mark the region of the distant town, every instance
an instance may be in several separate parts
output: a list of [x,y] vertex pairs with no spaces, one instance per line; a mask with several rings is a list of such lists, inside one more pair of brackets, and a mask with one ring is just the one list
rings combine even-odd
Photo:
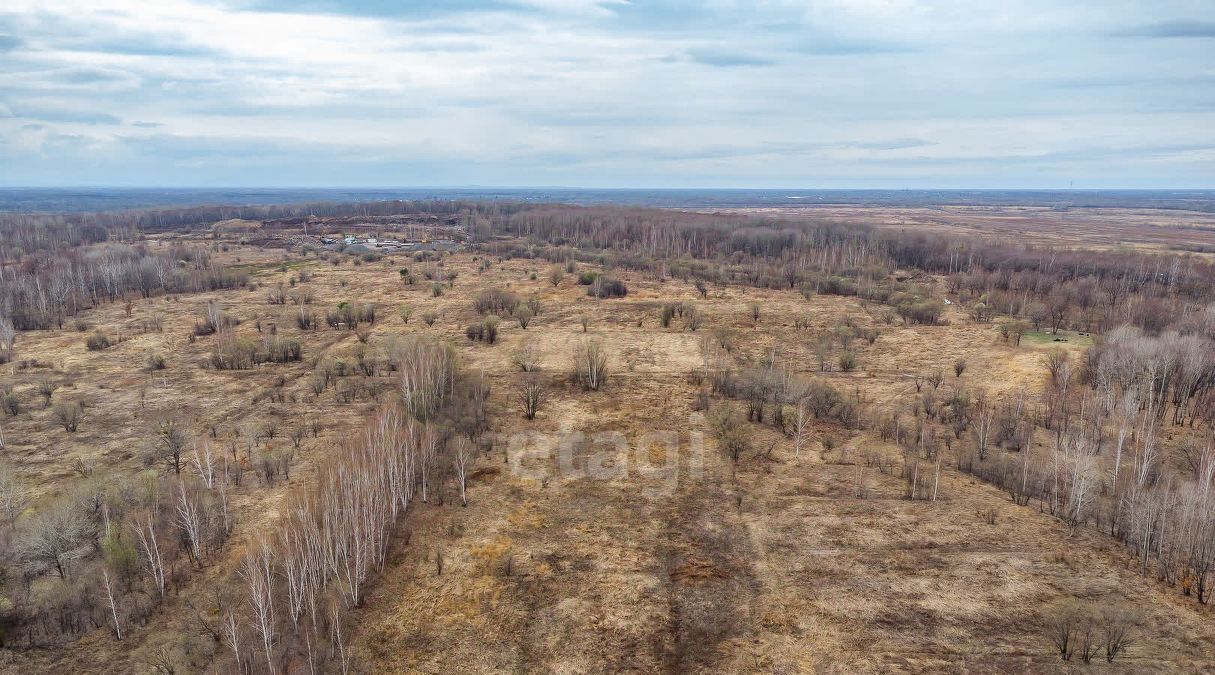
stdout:
[[440,251],[453,251],[460,250],[462,246],[459,242],[449,239],[406,241],[395,239],[383,239],[367,236],[346,235],[344,236],[325,236],[319,237],[319,241],[326,249],[354,254],[377,252],[387,254],[391,253],[423,251],[431,250]]

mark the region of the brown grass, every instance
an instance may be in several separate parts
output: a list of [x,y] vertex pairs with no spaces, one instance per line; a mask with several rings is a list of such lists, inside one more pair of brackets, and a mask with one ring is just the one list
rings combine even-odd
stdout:
[[[403,288],[395,260],[359,266],[309,263],[317,314],[345,300],[377,303],[382,311],[368,344],[375,350],[394,334],[427,331],[455,342],[467,366],[491,379],[495,448],[475,465],[466,508],[420,504],[408,517],[409,543],[398,540],[385,573],[357,614],[353,646],[369,672],[969,672],[1066,672],[1041,628],[1043,608],[1064,598],[1109,599],[1144,611],[1139,638],[1127,656],[1101,672],[1199,672],[1215,652],[1215,624],[1209,614],[1138,574],[1109,543],[1087,531],[1069,539],[1063,525],[947,468],[937,503],[906,501],[902,480],[864,468],[867,499],[854,498],[855,467],[835,461],[882,442],[872,436],[819,427],[840,439],[841,448],[824,458],[817,442],[795,459],[791,442],[768,427],[752,427],[756,448],[774,448],[770,458],[753,452],[734,469],[705,434],[704,474],[691,477],[692,435],[702,427],[689,377],[701,364],[699,341],[717,327],[729,331],[740,352],[753,358],[775,349],[810,373],[817,368],[812,337],[847,317],[882,331],[874,346],[857,340],[858,370],[824,375],[842,389],[858,391],[871,409],[915,396],[908,374],[942,369],[953,388],[952,362],[961,356],[970,364],[961,382],[996,392],[1041,386],[1043,347],[1003,345],[990,324],[973,324],[954,306],[947,326],[880,326],[857,300],[731,287],[699,300],[691,285],[621,273],[631,292],[626,299],[594,300],[570,276],[553,288],[540,261],[506,260],[479,276],[472,254],[460,253],[446,263],[460,274],[453,289],[433,299],[429,282]],[[288,308],[266,304],[264,289],[138,301],[129,319],[118,304],[85,312],[88,323],[129,339],[100,353],[85,350],[84,335],[70,328],[23,336],[20,355],[50,366],[4,373],[31,410],[16,420],[4,420],[8,459],[44,499],[82,479],[71,472],[70,458],[95,464],[97,474],[140,472],[152,418],[165,413],[186,419],[196,435],[218,423],[226,436],[246,424],[277,420],[285,432],[272,444],[284,447],[289,426],[315,415],[326,429],[298,452],[292,482],[309,481],[314,461],[360,425],[375,403],[337,404],[331,390],[315,400],[307,389],[308,361],[349,357],[358,341],[352,332],[326,329],[300,334]],[[262,488],[252,479],[237,491],[237,532],[224,557],[196,572],[188,589],[119,645],[102,629],[59,653],[3,654],[5,671],[140,672],[150,650],[192,630],[182,602],[229,569],[245,537],[273,516],[286,487]],[[640,441],[649,431],[679,431],[678,484],[634,470],[606,481],[561,472],[549,458],[532,460],[551,477],[545,480],[512,473],[508,441],[515,432],[617,431],[654,466],[663,456]],[[215,338],[185,339],[211,297],[240,319],[239,333],[256,336],[255,322],[277,322],[279,334],[303,340],[305,362],[223,372],[200,368]],[[541,298],[543,309],[526,331],[504,320],[499,344],[489,346],[463,338],[474,292],[490,285]],[[511,399],[514,348],[526,337],[539,345],[552,394],[534,421],[524,422]],[[582,392],[566,380],[584,317],[608,351],[612,376],[603,392]],[[35,382],[48,375],[66,382],[54,398],[87,403],[80,432],[66,435],[35,402]],[[694,300],[705,319],[698,332],[658,327],[660,302]],[[256,280],[271,285],[293,274],[275,269],[281,253],[242,248],[229,254],[257,266]],[[297,402],[253,404],[254,398],[281,375]],[[628,451],[586,450],[603,463],[637,464]],[[138,369],[151,352],[168,356],[168,370],[146,374]],[[154,312],[163,316],[164,333],[137,334],[135,327]],[[758,328],[745,315],[750,301],[763,306]],[[407,326],[395,312],[405,302],[417,310]],[[440,314],[430,329],[417,317],[426,310]],[[810,331],[795,330],[796,316],[809,318]],[[995,527],[978,514],[995,511]]]

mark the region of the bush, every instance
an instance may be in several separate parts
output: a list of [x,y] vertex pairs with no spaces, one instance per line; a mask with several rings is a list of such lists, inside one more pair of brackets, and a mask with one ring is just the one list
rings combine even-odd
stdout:
[[599,276],[599,273],[592,271],[585,271],[580,274],[578,278],[578,283],[581,285],[592,285]]
[[53,407],[53,416],[57,423],[62,426],[68,432],[76,432],[82,415],[82,409],[79,403],[74,402],[58,403]]
[[98,351],[103,350],[111,346],[111,342],[105,334],[99,331],[86,338],[86,346],[89,351]]
[[494,313],[500,315],[513,314],[520,303],[520,299],[515,293],[497,288],[492,288],[479,291],[475,297],[473,303],[474,310],[480,314]]
[[675,314],[675,307],[671,304],[664,304],[661,310],[660,317],[660,323],[663,328],[668,328]]
[[6,414],[10,416],[15,416],[21,413],[21,408],[20,401],[14,393],[10,391],[7,391],[0,402]]
[[466,336],[470,339],[476,341],[483,341],[489,344],[495,344],[498,332],[499,320],[497,317],[489,317],[481,322],[469,325],[466,329]]
[[164,370],[166,367],[166,360],[164,356],[158,354],[154,354],[148,357],[148,369],[151,371]]
[[302,346],[298,341],[292,340],[281,340],[275,337],[266,340],[266,352],[263,359],[270,362],[279,363],[296,362],[302,360]]
[[211,364],[218,370],[240,370],[252,368],[257,360],[256,346],[251,340],[240,338],[242,339],[230,339],[217,346],[211,357]]
[[574,380],[585,389],[592,390],[598,390],[604,385],[608,376],[607,359],[606,354],[601,343],[595,340],[588,340],[577,349],[574,358]]
[[852,352],[844,351],[838,358],[838,364],[842,372],[852,372],[857,367],[857,361],[855,356]]
[[587,296],[602,298],[625,297],[628,292],[626,285],[622,282],[616,279],[605,276],[599,276],[595,280],[588,288]]
[[517,392],[518,399],[524,418],[530,420],[535,418],[545,397],[544,382],[536,373],[532,373],[522,379]]

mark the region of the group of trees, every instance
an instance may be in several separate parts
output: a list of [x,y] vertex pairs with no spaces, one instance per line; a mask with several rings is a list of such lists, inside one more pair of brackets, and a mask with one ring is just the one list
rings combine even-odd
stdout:
[[746,405],[746,420],[760,423],[769,422],[794,439],[795,453],[799,454],[809,440],[811,423],[819,420],[831,422],[850,429],[860,428],[863,423],[860,395],[842,393],[825,380],[805,377],[797,372],[795,364],[775,351],[767,353],[756,363],[748,362],[728,349],[721,336],[707,336],[700,344],[705,363],[696,378],[708,383],[711,393],[724,398],[742,400]]
[[[345,610],[361,605],[369,581],[384,565],[395,524],[415,500],[443,504],[454,494],[467,504],[467,478],[484,422],[488,387],[482,378],[463,374],[451,345],[412,336],[394,345],[391,356],[398,378],[402,403],[386,405],[368,422],[359,437],[320,461],[316,483],[292,489],[275,530],[251,542],[234,581],[242,589],[233,601],[221,609],[218,623],[231,663],[249,671],[261,663],[265,672],[291,672],[295,669],[332,668],[346,673],[351,661],[346,642]],[[469,427],[468,418],[481,421]]]
[[525,331],[541,310],[541,302],[535,295],[523,301],[513,292],[498,288],[488,288],[480,291],[473,298],[473,308],[478,314],[487,315],[479,321],[468,325],[465,332],[469,339],[494,344],[497,338],[501,317],[513,317]]
[[[1141,573],[1154,573],[1159,579],[1204,603],[1209,602],[1215,578],[1215,424],[1215,332],[1182,334],[1171,331],[1155,337],[1131,326],[1109,332],[1076,364],[1060,350],[1047,357],[1049,381],[1041,403],[1035,407],[1019,400],[1014,421],[1017,453],[997,453],[988,460],[986,449],[993,434],[1008,424],[998,410],[993,424],[982,417],[976,426],[976,454],[960,461],[961,467],[1004,487],[1020,505],[1033,502],[1073,527],[1091,525],[1122,541],[1139,560]],[[1035,429],[1048,438],[1046,450],[1038,450],[1030,440]]]
[[0,529],[12,545],[5,548],[1,558],[10,600],[0,613],[0,628],[6,644],[33,646],[51,645],[105,625],[120,639],[129,626],[145,624],[159,603],[169,594],[181,588],[193,566],[214,555],[227,538],[234,523],[228,495],[234,467],[226,458],[216,457],[206,443],[181,448],[184,471],[163,476],[151,472],[135,477],[103,480],[92,475],[91,467],[80,463],[77,468],[86,479],[73,490],[33,509],[29,489],[21,484],[12,470],[0,466],[0,506],[4,511]]
[[701,282],[742,283],[769,288],[795,288],[807,293],[853,295],[889,304],[908,323],[936,323],[945,308],[910,275],[891,278],[897,267],[944,275],[948,291],[971,303],[972,316],[984,322],[1002,314],[1033,325],[1035,329],[1105,331],[1128,322],[1153,334],[1193,319],[1210,300],[1209,290],[1215,282],[1215,266],[1196,257],[1133,252],[1114,253],[1038,247],[976,237],[800,221],[606,207],[583,208],[539,205],[489,216],[491,231],[528,238],[537,245],[530,249],[514,243],[490,243],[488,249],[515,255],[538,255],[554,262],[576,259],[611,267],[619,266]]
[[[173,247],[164,251],[151,252],[146,247],[107,243],[84,249],[66,249],[28,254],[18,264],[0,265],[0,314],[2,325],[21,330],[44,329],[63,326],[68,317],[76,316],[81,310],[106,302],[120,300],[130,293],[137,293],[145,297],[161,292],[180,293],[212,290],[235,287],[247,283],[246,275],[213,263],[205,250],[198,247]],[[11,341],[6,340],[5,356],[11,356]]]

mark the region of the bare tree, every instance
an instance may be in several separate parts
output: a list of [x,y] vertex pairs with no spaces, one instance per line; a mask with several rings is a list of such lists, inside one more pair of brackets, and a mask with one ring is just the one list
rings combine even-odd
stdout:
[[29,503],[29,496],[25,486],[21,484],[11,466],[6,463],[0,463],[0,511],[7,520],[10,526],[14,525],[19,517],[25,510]]
[[397,371],[403,401],[413,417],[423,421],[434,415],[451,396],[454,390],[458,360],[454,349],[449,345],[420,337],[410,336],[391,345],[389,349],[389,360]]
[[577,348],[574,358],[574,378],[584,389],[593,390],[598,390],[604,385],[608,376],[607,357],[601,342],[595,339],[589,339]]
[[179,479],[176,507],[176,522],[189,546],[189,551],[192,558],[197,561],[202,559],[203,518],[197,496],[189,493],[185,486],[185,481]]
[[232,651],[234,660],[240,672],[245,672],[240,651],[240,628],[234,612],[230,610],[226,612],[223,623],[223,631],[224,639],[228,646]]
[[118,640],[122,640],[122,631],[118,613],[114,586],[112,582],[106,565],[102,565],[103,585],[105,589],[110,608],[116,636]]
[[68,500],[59,500],[33,516],[32,521],[21,535],[18,545],[18,554],[28,571],[38,574],[54,570],[62,579],[68,579],[72,562],[85,557],[92,548],[95,530],[85,513],[75,504]]
[[213,489],[215,482],[215,473],[214,462],[210,444],[204,440],[202,444],[202,450],[200,451],[198,442],[194,444],[192,459],[193,466],[203,483],[208,489]]
[[809,439],[810,433],[811,416],[808,404],[804,397],[799,397],[795,403],[792,425],[794,443],[795,447],[795,456],[800,457],[800,452],[802,448]]
[[264,539],[253,543],[243,558],[241,573],[247,588],[254,627],[261,638],[269,673],[276,673],[274,664],[273,647],[275,639],[276,616],[275,611],[273,582],[274,576],[272,548]]
[[520,381],[517,391],[517,396],[524,418],[530,420],[534,419],[545,396],[544,383],[537,373],[531,373]]
[[995,419],[996,407],[988,401],[985,393],[981,392],[976,398],[974,405],[973,422],[977,444],[977,454],[980,461],[985,460]]
[[161,554],[152,515],[148,513],[146,525],[138,520],[134,524],[134,528],[141,552],[149,571],[162,599],[165,595],[166,585],[165,568]]
[[530,339],[524,339],[520,344],[514,353],[512,359],[514,364],[523,372],[531,372],[538,369],[540,360],[540,355],[538,350],[534,341]]
[[452,466],[459,488],[462,506],[468,506],[466,490],[468,465],[473,461],[473,448],[464,436],[459,436],[454,439],[451,455]]
[[154,442],[158,456],[174,474],[179,476],[184,464],[183,454],[186,444],[186,436],[175,418],[167,417],[162,419],[156,424]]
[[13,348],[16,336],[16,331],[12,322],[7,316],[0,315],[0,351],[0,363],[11,361],[13,357]]
[[1134,643],[1132,638],[1134,618],[1129,612],[1114,608],[1106,608],[1101,614],[1102,644],[1106,661],[1112,663],[1115,658],[1126,651]]

